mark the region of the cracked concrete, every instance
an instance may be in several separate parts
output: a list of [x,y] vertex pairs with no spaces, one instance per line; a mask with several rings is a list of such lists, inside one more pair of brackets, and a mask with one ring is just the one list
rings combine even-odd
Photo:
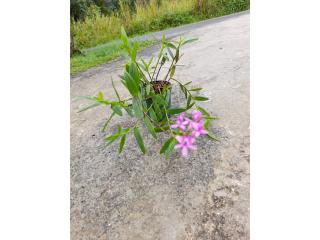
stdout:
[[[71,239],[76,240],[144,240],[227,239],[241,240],[249,238],[249,172],[250,156],[249,147],[250,143],[249,118],[249,12],[191,28],[183,32],[184,37],[198,37],[199,41],[185,46],[183,50],[185,54],[180,62],[185,65],[177,69],[177,78],[184,82],[192,80],[194,85],[204,87],[204,94],[211,100],[200,104],[221,119],[214,124],[213,131],[219,138],[220,142],[212,142],[202,139],[198,144],[198,150],[186,158],[182,158],[176,151],[169,162],[159,155],[158,150],[165,139],[162,135],[157,142],[144,130],[145,146],[152,146],[145,155],[141,155],[133,138],[129,136],[123,153],[119,155],[117,144],[103,149],[103,136],[113,131],[117,124],[130,125],[133,120],[128,117],[115,119],[106,133],[101,133],[100,129],[109,113],[109,109],[98,108],[79,114],[75,112],[88,102],[71,100]],[[123,60],[121,59],[77,75],[71,79],[71,96],[93,95],[100,91],[110,98],[115,97],[112,91],[110,78],[116,79],[116,85],[123,96],[127,96],[127,92],[121,87],[118,76],[122,71]],[[174,85],[173,104],[179,105],[183,98]],[[157,53],[159,46],[153,46],[140,54],[144,56]]]

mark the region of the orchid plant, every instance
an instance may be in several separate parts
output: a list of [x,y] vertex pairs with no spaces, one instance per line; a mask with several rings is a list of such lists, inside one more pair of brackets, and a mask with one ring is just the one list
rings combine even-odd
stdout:
[[[160,51],[156,60],[152,57],[147,61],[143,59],[137,60],[138,42],[130,42],[125,31],[122,27],[121,34],[122,47],[126,54],[127,62],[125,65],[123,74],[120,77],[122,83],[132,97],[126,98],[121,97],[112,80],[111,81],[117,100],[106,100],[101,91],[95,96],[83,97],[89,100],[94,101],[94,103],[80,110],[80,112],[99,106],[105,106],[110,107],[111,113],[101,131],[105,131],[110,122],[116,115],[123,116],[123,110],[131,117],[136,119],[135,123],[130,127],[124,128],[118,124],[116,132],[106,137],[106,147],[119,139],[119,154],[123,151],[127,135],[133,133],[138,146],[144,155],[146,152],[144,142],[139,129],[144,125],[148,130],[152,137],[157,138],[158,133],[165,132],[169,134],[169,138],[165,141],[160,150],[160,154],[164,154],[168,158],[172,153],[174,149],[180,149],[182,156],[187,156],[190,150],[196,150],[195,142],[198,137],[206,137],[213,140],[217,140],[213,133],[209,131],[209,126],[212,120],[218,119],[211,116],[205,109],[198,105],[198,102],[207,101],[207,97],[198,95],[202,88],[189,88],[191,82],[183,83],[175,78],[175,73],[179,61],[183,55],[180,52],[181,47],[188,43],[196,41],[196,39],[184,40],[181,36],[178,41],[174,40],[170,41],[164,36],[162,37]],[[171,82],[178,84],[186,100],[186,106],[175,108],[171,107],[171,94],[172,86]]]

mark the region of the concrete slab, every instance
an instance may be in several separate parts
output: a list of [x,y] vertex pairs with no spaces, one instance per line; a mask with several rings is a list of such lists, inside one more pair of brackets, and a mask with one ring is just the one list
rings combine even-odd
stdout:
[[[192,153],[187,159],[181,158],[179,153],[174,153],[170,161],[165,160],[157,152],[165,139],[163,135],[158,141],[153,140],[145,130],[144,135],[146,146],[152,146],[144,157],[139,151],[133,138],[129,137],[123,153],[119,155],[117,143],[103,150],[103,136],[115,130],[117,124],[128,125],[133,121],[129,117],[115,120],[107,133],[101,133],[100,129],[109,113],[108,109],[98,108],[79,114],[75,112],[87,102],[71,100],[71,236],[72,240],[111,239],[149,240],[222,239],[249,239],[249,146],[250,142],[249,125],[249,12],[207,24],[199,25],[182,33],[186,38],[198,37],[199,41],[184,47],[184,56],[180,63],[185,64],[177,70],[177,78],[184,82],[193,81],[194,85],[204,87],[204,92],[211,100],[202,104],[214,115],[222,118],[212,127],[221,142],[210,142],[203,139],[198,145],[198,151]],[[123,97],[129,94],[121,87],[118,75],[122,72],[123,60],[117,60],[71,78],[71,96],[93,95],[100,91],[110,98],[114,98],[110,80],[112,76]],[[184,99],[176,90],[173,97],[173,104],[178,105]],[[140,54],[144,56],[157,53],[158,49],[156,45]]]

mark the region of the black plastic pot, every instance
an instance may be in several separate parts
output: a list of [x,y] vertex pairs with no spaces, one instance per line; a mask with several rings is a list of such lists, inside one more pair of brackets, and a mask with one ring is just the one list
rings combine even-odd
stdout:
[[[165,85],[165,90],[161,89],[156,89],[154,86],[155,93],[160,92],[165,94],[165,100],[167,104],[167,108],[168,110],[171,106],[171,100],[172,86],[170,82],[165,82],[166,86]],[[152,98],[148,98],[146,101],[147,106],[148,108],[153,104],[153,100]],[[166,117],[165,112],[163,109],[162,116],[162,118],[158,120],[161,121]],[[155,81],[154,84],[161,82],[162,81]],[[156,110],[153,107],[154,111]]]

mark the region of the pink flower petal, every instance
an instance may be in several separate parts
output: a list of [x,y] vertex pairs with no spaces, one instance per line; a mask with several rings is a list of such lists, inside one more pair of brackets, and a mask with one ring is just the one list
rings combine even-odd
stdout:
[[186,157],[188,154],[188,148],[187,147],[183,147],[181,152],[182,154],[182,156]]

